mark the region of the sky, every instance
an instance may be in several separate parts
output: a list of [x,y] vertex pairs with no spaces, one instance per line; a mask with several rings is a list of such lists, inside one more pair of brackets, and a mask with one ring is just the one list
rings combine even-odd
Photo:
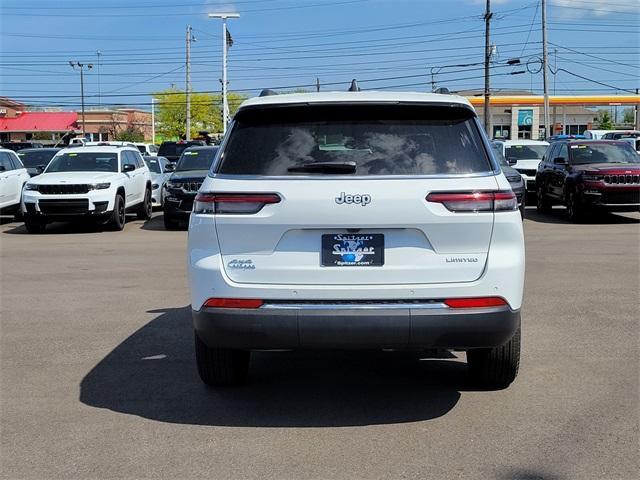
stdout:
[[[85,74],[85,100],[88,108],[109,105],[149,108],[152,93],[173,86],[185,89],[185,42],[187,25],[193,26],[192,63],[192,90],[208,92],[220,92],[222,44],[221,21],[207,18],[207,12],[231,11],[240,13],[240,18],[228,21],[234,43],[229,52],[229,89],[253,97],[263,88],[315,90],[316,78],[322,90],[346,90],[354,77],[363,89],[431,91],[433,79],[436,86],[454,90],[483,89],[484,27],[485,0],[79,0],[0,0],[0,94],[35,106],[77,109],[80,103],[79,72],[69,67],[69,60],[95,66]],[[640,88],[640,0],[547,0],[549,54],[551,90],[559,94],[622,93]],[[541,0],[492,0],[491,43],[497,46],[492,65],[492,90],[524,89],[542,92],[541,53]],[[508,66],[509,59],[520,59],[521,65]]]

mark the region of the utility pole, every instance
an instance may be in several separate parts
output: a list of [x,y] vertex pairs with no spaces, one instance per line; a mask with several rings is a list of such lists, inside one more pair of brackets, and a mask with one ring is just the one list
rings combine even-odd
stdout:
[[93,64],[83,64],[79,62],[69,61],[69,65],[75,70],[77,66],[80,72],[81,102],[82,129],[83,138],[86,138],[85,108],[84,101],[84,85],[83,70],[85,66],[89,69],[93,68]]
[[[554,60],[553,81],[553,91],[554,97],[556,94],[556,86],[557,64],[557,48],[554,48]],[[552,125],[552,130],[551,135],[555,135],[555,130],[557,115],[556,117],[557,111],[557,107],[554,103],[553,110]],[[565,127],[563,123],[563,134]],[[549,134],[546,135],[549,136]]]
[[241,16],[237,13],[209,13],[208,18],[221,18],[223,22],[222,37],[223,56],[222,75],[222,96],[223,110],[222,114],[223,118],[223,134],[226,134],[227,125],[229,118],[229,110],[227,94],[227,89],[228,85],[227,78],[227,51],[229,46],[227,28],[227,19],[232,18],[238,18]]
[[155,98],[152,97],[151,102],[151,120],[152,124],[151,128],[152,132],[152,139],[151,143],[155,143]]
[[546,0],[541,0],[542,33],[543,51],[542,67],[543,75],[544,105],[544,119],[545,135],[547,138],[550,134],[549,103],[548,80],[548,61],[547,38],[546,6]]
[[191,92],[191,77],[190,73],[191,57],[192,28],[189,24],[188,24],[186,32],[186,85],[185,89],[186,93],[186,141],[191,140]]
[[102,56],[102,52],[99,50],[96,51],[97,59],[97,64],[98,94],[98,105],[101,106],[101,82],[100,57]]
[[[490,0],[486,0],[485,25],[485,52],[484,75],[485,84],[484,87],[484,128],[490,139],[492,135],[491,128],[490,95],[490,64],[491,56],[490,33],[490,23],[492,15],[490,8]],[[432,78],[432,85],[435,85],[435,81]]]

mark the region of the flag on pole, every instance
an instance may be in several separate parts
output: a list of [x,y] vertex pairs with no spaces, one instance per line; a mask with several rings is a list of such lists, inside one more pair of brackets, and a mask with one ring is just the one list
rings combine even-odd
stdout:
[[232,47],[234,42],[233,43],[233,39],[229,31],[227,29],[226,33],[226,37],[227,47]]

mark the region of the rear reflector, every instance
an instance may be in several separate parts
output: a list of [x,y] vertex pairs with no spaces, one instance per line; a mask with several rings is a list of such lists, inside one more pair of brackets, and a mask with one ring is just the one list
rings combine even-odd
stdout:
[[270,204],[278,203],[282,200],[279,195],[270,193],[199,193],[195,199],[193,209],[193,213],[210,214],[253,214],[259,212],[265,205]]
[[458,298],[446,299],[444,302],[446,305],[452,308],[471,308],[494,307],[503,306],[508,304],[503,298],[497,297],[481,297],[479,298]]
[[515,194],[511,191],[498,191],[496,192],[438,192],[427,194],[426,201],[433,203],[441,203],[449,210],[453,212],[479,212],[502,211],[510,211],[517,210],[517,200]]
[[254,309],[258,308],[262,306],[264,302],[258,299],[240,299],[218,298],[211,298],[204,302],[204,307],[215,308],[227,308],[250,309]]

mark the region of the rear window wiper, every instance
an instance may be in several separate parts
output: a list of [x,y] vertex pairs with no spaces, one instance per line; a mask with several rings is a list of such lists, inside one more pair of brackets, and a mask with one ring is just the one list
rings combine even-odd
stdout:
[[346,174],[355,173],[357,168],[356,163],[352,161],[346,162],[314,162],[295,165],[288,168],[288,172],[295,173],[316,173],[339,174]]

